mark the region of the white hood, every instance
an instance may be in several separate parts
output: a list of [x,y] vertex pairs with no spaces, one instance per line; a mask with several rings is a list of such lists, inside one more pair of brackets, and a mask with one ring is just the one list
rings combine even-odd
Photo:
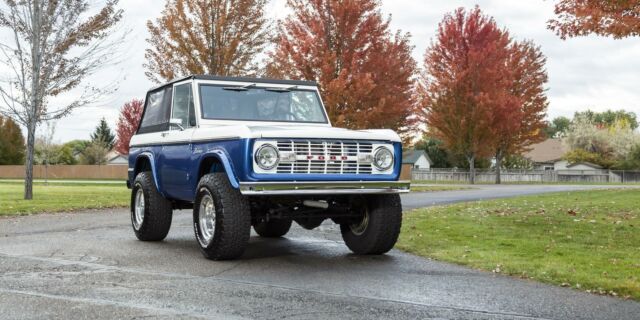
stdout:
[[387,129],[369,130],[353,130],[324,126],[311,126],[294,126],[247,126],[250,133],[250,138],[300,138],[323,139],[343,139],[366,140],[376,140],[400,142],[400,137],[392,130]]
[[266,138],[271,139],[275,138],[318,139],[367,140],[395,142],[401,142],[400,137],[392,130],[387,129],[369,130],[351,130],[327,126],[309,125],[273,125],[267,126],[263,125],[223,124],[208,124],[197,128],[193,128],[182,131],[174,130],[167,133],[160,132],[154,133],[133,135],[131,142],[132,146],[149,144],[192,141],[202,141],[228,139],[253,138]]

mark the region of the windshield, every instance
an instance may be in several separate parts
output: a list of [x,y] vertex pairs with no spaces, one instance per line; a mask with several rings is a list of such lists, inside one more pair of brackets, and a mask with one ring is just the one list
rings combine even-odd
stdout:
[[227,87],[212,85],[200,85],[200,96],[203,119],[254,121],[302,122],[315,123],[327,123],[323,108],[315,91],[277,88],[256,88],[251,85],[243,87],[239,86],[231,86]]

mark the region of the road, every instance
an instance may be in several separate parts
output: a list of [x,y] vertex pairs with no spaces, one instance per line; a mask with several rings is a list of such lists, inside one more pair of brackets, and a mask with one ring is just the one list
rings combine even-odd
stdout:
[[[508,185],[477,185],[469,189],[447,192],[419,193],[414,193],[403,195],[402,203],[404,209],[411,209],[428,206],[436,205],[449,204],[458,202],[504,198],[553,192],[558,192],[588,190],[608,188],[610,189],[627,188],[640,188],[640,185],[610,185],[606,186],[600,185],[548,185],[543,184],[523,185],[518,184]],[[438,184],[433,186],[450,186],[455,187],[457,186],[465,188],[469,185],[452,185]],[[432,186],[427,184],[416,184],[423,186]]]
[[[599,296],[494,274],[421,258],[395,250],[384,256],[363,257],[352,255],[341,241],[337,227],[328,223],[311,232],[295,226],[284,239],[267,240],[252,236],[247,253],[240,260],[224,262],[208,261],[201,256],[194,239],[189,211],[176,211],[172,228],[167,239],[158,243],[138,242],[131,231],[128,211],[120,209],[30,216],[0,219],[0,319],[36,318],[94,319],[131,318],[194,319],[202,318],[319,319],[640,319],[640,303]],[[405,195],[402,200],[407,208],[500,196],[596,188],[591,186],[481,186],[476,189]]]

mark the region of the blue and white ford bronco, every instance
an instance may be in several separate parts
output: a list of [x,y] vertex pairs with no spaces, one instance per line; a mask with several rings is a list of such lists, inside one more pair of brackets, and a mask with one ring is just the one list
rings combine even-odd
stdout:
[[168,235],[174,209],[193,209],[193,224],[196,238],[204,257],[216,260],[240,257],[248,244],[251,226],[261,237],[281,237],[289,231],[293,221],[307,229],[315,228],[328,218],[339,225],[346,245],[357,254],[383,254],[393,247],[400,231],[402,214],[399,193],[409,192],[409,182],[399,180],[401,164],[401,140],[393,130],[350,130],[332,127],[315,82],[248,78],[237,78],[197,75],[170,82],[150,90],[146,96],[143,115],[137,133],[131,138],[127,186],[132,189],[131,204],[131,221],[136,237],[144,241],[161,241]]

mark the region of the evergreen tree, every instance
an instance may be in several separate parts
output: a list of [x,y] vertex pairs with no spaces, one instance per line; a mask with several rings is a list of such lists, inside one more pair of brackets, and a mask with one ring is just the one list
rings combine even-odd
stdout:
[[25,140],[19,127],[14,121],[8,118],[4,118],[0,116],[0,165],[17,165],[24,164],[25,156]]
[[115,137],[107,123],[105,118],[103,116],[99,124],[91,135],[91,139],[92,143],[99,142],[109,150],[113,148],[115,141]]

